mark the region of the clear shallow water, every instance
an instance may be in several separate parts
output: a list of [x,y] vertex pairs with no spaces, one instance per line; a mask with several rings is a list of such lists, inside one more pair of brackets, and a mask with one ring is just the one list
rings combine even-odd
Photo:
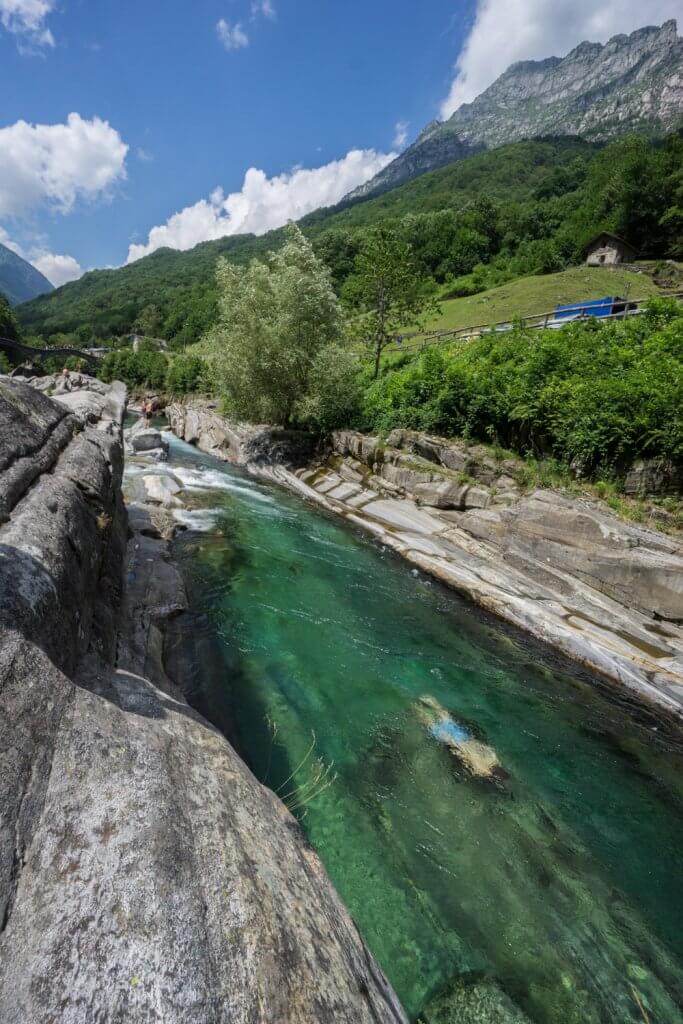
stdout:
[[[680,747],[654,719],[635,720],[589,680],[420,575],[366,538],[283,493],[174,440],[169,468],[186,483],[191,510],[180,514],[191,529],[177,542],[199,628],[220,637],[221,667],[198,666],[195,703],[219,725],[229,703],[232,735],[257,776],[287,797],[364,935],[410,1013],[416,1015],[435,992],[462,979],[482,979],[508,994],[529,1020],[543,1024],[618,1024],[649,1019],[652,1024],[682,1023],[683,973],[683,802]],[[495,784],[470,778],[424,717],[424,696],[438,702],[455,725],[445,732],[476,737],[494,750],[508,777]],[[307,803],[324,771],[335,781]]]

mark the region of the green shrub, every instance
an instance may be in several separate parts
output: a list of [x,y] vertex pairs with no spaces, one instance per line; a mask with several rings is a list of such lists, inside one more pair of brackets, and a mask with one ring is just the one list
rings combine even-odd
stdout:
[[446,352],[433,347],[407,365],[384,374],[367,389],[363,411],[364,427],[385,431],[398,426],[491,441],[519,452],[553,457],[566,464],[578,459],[586,471],[620,469],[637,456],[664,455],[675,459],[683,457],[683,310],[672,300],[652,300],[644,316],[605,324],[593,319],[565,326],[561,331],[515,331],[489,335]]
[[136,353],[131,347],[106,354],[100,365],[99,375],[104,381],[121,380],[130,387],[145,387],[161,391],[165,385],[168,366],[168,357],[163,353],[158,351],[142,350]]
[[187,394],[211,389],[211,385],[209,367],[206,361],[200,357],[189,354],[177,354],[170,359],[166,376],[166,390],[172,394]]

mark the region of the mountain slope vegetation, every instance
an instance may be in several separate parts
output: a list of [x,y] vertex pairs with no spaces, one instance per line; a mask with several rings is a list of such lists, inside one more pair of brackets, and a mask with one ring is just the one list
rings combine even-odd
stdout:
[[[583,246],[597,230],[607,229],[623,235],[651,259],[680,256],[683,221],[683,139],[674,134],[661,142],[633,136],[602,148],[575,138],[526,141],[484,152],[428,174],[378,197],[316,212],[301,221],[302,229],[331,269],[335,286],[340,295],[352,270],[364,232],[379,223],[394,222],[413,249],[421,275],[436,288],[450,281],[458,294],[467,294],[520,276],[558,271],[580,260]],[[185,253],[164,249],[119,270],[99,270],[18,308],[25,333],[55,341],[84,341],[124,334],[136,327],[146,334],[162,336],[180,346],[197,340],[217,318],[215,268],[219,255],[240,264],[280,247],[285,235],[283,228],[263,236],[233,236],[202,244]]]

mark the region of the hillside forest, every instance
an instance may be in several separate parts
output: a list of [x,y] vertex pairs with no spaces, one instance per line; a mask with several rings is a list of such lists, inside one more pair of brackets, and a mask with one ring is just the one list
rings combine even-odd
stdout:
[[[658,141],[635,135],[600,147],[574,139],[544,139],[500,147],[423,176],[377,198],[321,211],[270,235],[225,238],[184,253],[163,250],[118,271],[100,271],[18,308],[22,335],[35,345],[106,343],[112,350],[101,364],[104,379],[122,378],[133,388],[179,393],[206,392],[220,396],[227,415],[312,429],[322,436],[339,425],[385,435],[396,426],[474,439],[588,479],[618,481],[637,457],[683,459],[683,309],[674,299],[653,298],[642,316],[603,325],[594,320],[571,324],[558,331],[530,331],[520,323],[501,335],[492,332],[466,344],[456,342],[396,352],[395,336],[423,329],[445,299],[476,294],[507,281],[559,273],[582,262],[587,241],[603,228],[624,237],[661,273],[683,254],[683,138],[675,134]],[[168,340],[168,352],[147,341],[135,352],[121,336],[131,331]]]

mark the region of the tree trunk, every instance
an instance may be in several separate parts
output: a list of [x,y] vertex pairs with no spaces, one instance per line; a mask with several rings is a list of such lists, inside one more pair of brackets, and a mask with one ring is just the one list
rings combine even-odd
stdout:
[[374,379],[377,379],[379,374],[381,356],[382,348],[380,339],[377,339],[375,351]]
[[383,283],[380,283],[378,291],[378,323],[375,347],[375,360],[374,379],[377,379],[379,374],[381,355],[385,342],[385,292]]

